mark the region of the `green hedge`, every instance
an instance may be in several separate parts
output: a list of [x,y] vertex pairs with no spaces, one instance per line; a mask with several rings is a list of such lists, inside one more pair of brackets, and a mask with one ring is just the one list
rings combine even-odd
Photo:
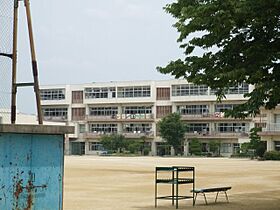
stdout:
[[280,160],[280,152],[278,151],[268,151],[270,152],[265,152],[264,157],[265,160]]

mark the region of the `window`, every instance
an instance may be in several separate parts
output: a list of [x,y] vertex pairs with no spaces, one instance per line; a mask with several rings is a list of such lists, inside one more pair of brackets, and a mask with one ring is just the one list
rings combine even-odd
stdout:
[[209,106],[207,105],[186,105],[184,106],[177,106],[177,111],[182,115],[199,115],[208,114],[209,110]]
[[93,124],[89,124],[89,128],[91,133],[104,134],[118,133],[117,132],[117,124],[105,124],[95,123]]
[[115,98],[116,96],[116,88],[114,87],[105,87],[103,88],[85,88],[85,98],[88,99],[105,98]]
[[223,133],[241,133],[248,132],[249,128],[249,124],[247,123],[218,123],[217,126],[217,131]]
[[72,91],[72,103],[83,103],[83,91]]
[[92,116],[114,116],[118,114],[118,108],[116,107],[90,107],[89,110],[89,114]]
[[216,104],[215,107],[215,112],[225,112],[227,110],[231,110],[236,106],[238,105],[235,104]]
[[104,150],[103,145],[101,143],[97,142],[89,142],[89,150],[92,151],[100,151]]
[[[225,90],[225,94],[244,94],[249,92],[249,85],[245,83],[241,83],[242,84],[235,86],[231,87],[230,86],[226,92]],[[215,95],[215,94],[217,90],[213,89],[211,89],[210,92],[211,95]]]
[[206,85],[202,85],[186,84],[183,84],[179,85],[172,85],[172,96],[186,96],[203,95],[208,95],[208,87]]
[[42,111],[43,111],[44,119],[67,119],[67,108],[43,108]]
[[172,106],[157,106],[156,109],[157,116],[155,117],[160,118],[165,117],[167,115],[171,113],[172,113]]
[[138,123],[127,123],[129,124],[124,124],[123,127],[123,131],[127,133],[149,133],[152,129],[152,124],[146,123],[142,124]]
[[65,98],[65,89],[42,89],[44,90],[40,90],[41,101],[42,100],[64,100]]
[[85,133],[86,132],[86,128],[85,124],[79,124],[79,133]]
[[259,122],[261,123],[255,123],[255,127],[258,128],[266,128],[266,123],[264,122],[265,123]]
[[231,151],[231,146],[233,146],[229,143],[222,143],[221,146],[220,151],[221,149],[221,153],[231,153],[232,149]]
[[275,150],[278,151],[280,151],[280,141],[274,141],[275,146]]
[[151,114],[152,112],[152,106],[131,106],[127,107],[123,107],[123,114]]
[[72,108],[72,120],[84,120],[85,118],[85,108]]
[[170,100],[170,88],[157,88],[157,100]]
[[189,123],[191,124],[186,124],[187,126],[187,132],[192,133],[208,133],[209,131],[209,124],[205,123]]
[[143,97],[150,97],[151,95],[151,93],[150,86],[135,86],[131,87],[118,87],[118,97],[121,98],[126,98]]

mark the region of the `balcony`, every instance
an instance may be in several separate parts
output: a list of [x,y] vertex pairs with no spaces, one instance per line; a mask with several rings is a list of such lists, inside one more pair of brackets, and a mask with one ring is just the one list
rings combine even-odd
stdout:
[[224,138],[233,138],[248,137],[249,135],[249,133],[247,132],[227,132],[229,133],[214,131],[210,131],[212,132],[206,131],[202,131],[204,132],[200,132],[186,133],[185,136],[189,138],[189,137],[198,138],[206,138],[204,139],[213,138],[221,139]]
[[63,122],[66,122],[67,120],[67,116],[43,116],[43,120],[46,121]]
[[267,114],[261,114],[259,115],[258,115],[253,118],[253,122],[256,123],[266,123],[268,119],[267,118]]
[[[228,121],[237,120],[234,118],[229,118],[231,117],[226,118],[224,112],[217,112],[213,113],[207,113],[191,115],[181,114],[181,116],[182,120],[187,121],[199,120],[202,121],[210,121],[208,120],[215,121],[220,121],[220,120],[224,121]],[[253,118],[249,117],[243,120],[251,121],[251,119]]]
[[267,122],[266,127],[262,128],[262,131],[257,133],[261,136],[280,136],[280,123],[268,123]]
[[79,135],[82,136],[80,137],[87,139],[96,139],[100,138],[105,135],[108,135],[117,134],[113,132],[109,133],[101,132],[86,132]]
[[145,132],[136,131],[132,132],[123,132],[122,135],[123,135],[127,138],[140,138],[142,137],[153,138],[154,134],[154,132],[153,131]]
[[153,122],[154,120],[154,115],[152,114],[116,114],[118,115],[101,116],[97,116],[87,115],[86,118],[87,121],[96,122],[104,121],[105,122],[117,121],[122,122],[130,122],[128,121],[135,122],[144,122],[142,121],[149,122]]

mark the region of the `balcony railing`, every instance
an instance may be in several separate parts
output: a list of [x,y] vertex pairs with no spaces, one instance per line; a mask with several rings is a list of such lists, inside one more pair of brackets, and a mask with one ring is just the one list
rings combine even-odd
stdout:
[[[211,113],[195,114],[181,114],[182,119],[186,120],[191,119],[195,119],[193,118],[198,119],[196,118],[205,119],[209,119],[209,118],[214,120],[217,119],[215,120],[224,119],[234,119],[232,118],[225,118],[225,113],[223,112],[213,112],[215,113]],[[249,116],[248,119],[251,119]]]
[[110,121],[114,120],[116,121],[121,120],[119,121],[128,120],[138,121],[147,120],[152,120],[154,119],[154,115],[152,114],[115,114],[117,115],[101,116],[87,115],[86,118],[86,120],[93,121],[102,121],[100,120]]
[[133,131],[135,132],[123,132],[122,134],[127,138],[139,138],[144,136],[147,137],[153,137],[154,133],[153,131],[145,132]]
[[265,128],[262,129],[262,131],[269,132],[280,132],[280,123],[267,123]]
[[211,137],[247,137],[249,136],[248,132],[226,132],[210,131],[212,132],[206,131],[202,131],[204,132],[188,132],[187,131],[186,136],[197,136],[202,137],[200,136]]
[[[150,132],[124,132],[120,134],[124,135],[127,138],[139,138],[144,136],[150,138],[148,137],[153,137],[154,133],[153,131],[148,131]],[[84,138],[100,138],[101,136],[108,135],[117,134],[117,132],[106,133],[104,132],[84,132],[86,133],[81,133],[80,136]]]
[[48,121],[54,121],[63,122],[67,121],[67,116],[43,116],[43,120]]
[[110,135],[118,133],[116,132],[86,132],[79,135],[82,135],[83,138],[98,138],[105,135]]

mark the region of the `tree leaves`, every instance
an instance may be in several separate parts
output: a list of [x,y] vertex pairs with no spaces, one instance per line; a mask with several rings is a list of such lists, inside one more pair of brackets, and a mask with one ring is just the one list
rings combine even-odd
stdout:
[[[220,99],[224,97],[224,90],[231,86],[236,86],[243,82],[250,84],[255,85],[255,89],[252,93],[248,94],[249,100],[241,106],[235,108],[231,115],[235,117],[257,113],[261,105],[271,109],[280,103],[279,89],[280,77],[280,0],[275,0],[177,0],[176,2],[166,6],[165,10],[178,20],[174,25],[177,29],[179,33],[179,37],[177,41],[181,43],[180,47],[184,49],[186,58],[182,60],[171,61],[166,67],[158,67],[157,70],[162,73],[172,75],[176,78],[184,78],[196,84],[205,84],[214,89],[218,89],[217,96]],[[205,50],[205,53],[199,56],[193,54],[196,47]],[[193,34],[201,34],[203,31],[203,35],[193,37]],[[209,49],[215,49],[210,52]]]
[[167,116],[161,119],[158,123],[160,135],[162,138],[168,142],[168,144],[172,145],[174,149],[176,154],[179,150],[184,140],[184,136],[186,128],[185,124],[181,121],[181,118],[179,114],[177,113],[172,113]]

